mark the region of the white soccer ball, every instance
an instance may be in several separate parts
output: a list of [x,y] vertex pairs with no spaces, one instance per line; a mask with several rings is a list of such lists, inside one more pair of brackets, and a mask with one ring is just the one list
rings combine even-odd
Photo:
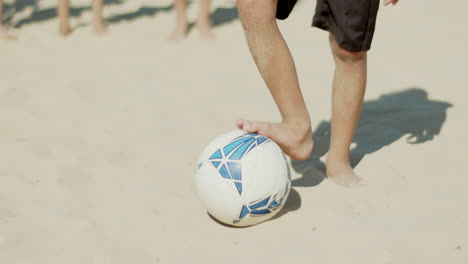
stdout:
[[241,130],[236,130],[216,138],[209,143],[200,155],[195,181],[195,188],[202,202],[206,206],[208,213],[216,219],[228,225],[237,226],[250,226],[268,220],[280,211],[286,201],[291,186],[289,166],[283,153],[276,143],[265,137],[257,134],[247,133]]

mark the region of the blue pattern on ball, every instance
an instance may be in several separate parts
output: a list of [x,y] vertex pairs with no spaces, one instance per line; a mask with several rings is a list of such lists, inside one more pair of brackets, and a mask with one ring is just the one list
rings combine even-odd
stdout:
[[225,146],[216,150],[210,157],[209,160],[211,163],[218,171],[221,176],[226,179],[232,180],[240,196],[243,190],[242,188],[242,184],[241,165],[240,160],[249,152],[254,148],[262,144],[266,143],[270,141],[269,139],[263,136],[256,134],[250,133],[246,133],[234,139]]
[[[218,171],[221,177],[222,177],[233,182],[240,196],[243,190],[242,188],[241,159],[247,155],[252,149],[262,144],[270,142],[271,140],[263,136],[253,133],[246,133],[234,139],[225,146],[216,150],[210,157],[209,161]],[[268,214],[277,209],[278,209],[283,202],[285,195],[278,200],[276,195],[272,196],[252,202],[248,205],[243,205],[240,210],[238,219],[234,220],[233,223],[237,223],[248,215],[257,216]],[[287,183],[285,193],[288,191],[289,185]]]

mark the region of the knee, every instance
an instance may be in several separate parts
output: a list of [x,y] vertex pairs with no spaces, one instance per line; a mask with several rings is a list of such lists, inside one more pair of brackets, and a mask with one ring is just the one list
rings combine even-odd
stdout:
[[241,22],[244,28],[250,28],[254,26],[258,25],[262,23],[275,20],[276,16],[276,5],[278,0],[236,0],[236,4]]
[[353,63],[360,62],[366,59],[366,52],[361,52],[363,51],[358,52],[350,51],[340,47],[337,44],[333,49],[333,54],[336,60],[346,63]]

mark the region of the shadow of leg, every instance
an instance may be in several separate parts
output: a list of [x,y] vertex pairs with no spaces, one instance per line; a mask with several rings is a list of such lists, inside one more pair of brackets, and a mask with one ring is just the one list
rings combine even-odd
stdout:
[[314,132],[314,148],[312,154],[306,161],[291,160],[291,167],[298,173],[302,175],[302,177],[298,179],[293,180],[292,186],[299,187],[307,187],[316,186],[320,184],[326,177],[326,168],[324,163],[320,160],[328,151],[330,143],[330,122],[321,122],[317,128]]
[[211,15],[212,22],[212,26],[215,27],[237,20],[239,16],[238,15],[237,8],[233,7],[234,8],[217,8]]
[[293,180],[292,185],[292,186],[297,187],[311,187],[319,185],[322,181],[326,178],[325,167],[324,163],[320,161],[315,165],[310,165],[309,163],[310,168],[309,166],[305,171],[301,173],[303,177]]
[[354,169],[360,162],[363,158],[364,158],[365,154],[358,153],[351,151],[350,153],[350,157],[351,167]]

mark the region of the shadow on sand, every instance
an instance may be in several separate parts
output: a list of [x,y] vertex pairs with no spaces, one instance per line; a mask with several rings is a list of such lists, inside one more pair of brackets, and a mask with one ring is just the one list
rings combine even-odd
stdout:
[[157,15],[158,13],[163,12],[167,12],[171,11],[174,7],[174,5],[173,4],[163,7],[150,7],[146,6],[140,7],[137,11],[125,13],[123,14],[115,15],[105,19],[107,23],[111,24],[118,23],[125,21],[130,21],[138,19],[144,17],[153,17]]
[[[151,17],[155,16],[158,12],[168,12],[174,9],[174,5],[173,4],[163,7],[150,7],[146,6],[139,8],[137,11],[116,15],[106,19],[106,22],[111,23],[118,23],[124,21],[129,21],[141,18],[142,17]],[[237,7],[230,7],[226,8],[222,7],[217,7],[211,14],[212,26],[215,27],[231,22],[238,19]],[[190,23],[191,28],[195,23]],[[193,4],[189,0],[188,5]]]
[[[136,11],[117,15],[107,18],[106,21],[108,23],[118,23],[124,21],[129,21],[137,19],[144,17],[151,17],[155,16],[158,12],[168,12],[175,8],[173,4],[163,7],[142,7]],[[212,22],[213,28],[233,21],[238,19],[237,9],[234,7],[231,8],[217,8],[211,15]],[[191,27],[195,24],[191,22],[190,27]]]
[[[434,139],[434,136],[439,135],[442,127],[446,119],[447,109],[452,106],[449,102],[430,100],[426,91],[420,88],[409,88],[405,90],[383,95],[375,100],[366,101],[363,106],[360,120],[357,127],[355,136],[353,140],[354,146],[351,150],[351,160],[353,168],[363,159],[365,155],[373,153],[405,136],[407,144],[420,144]],[[314,132],[314,149],[312,154],[307,160],[303,161],[291,160],[292,168],[298,173],[302,175],[302,177],[293,181],[293,186],[307,187],[319,185],[325,178],[325,164],[320,160],[328,151],[330,143],[330,121],[322,121],[317,127]]]
[[[238,15],[237,8],[235,7],[231,7],[233,8],[216,8],[216,10],[215,11],[211,13],[211,17],[212,27],[215,28],[231,22],[236,20],[239,18]],[[192,31],[195,26],[195,22],[190,22],[188,28],[188,32]]]
[[236,6],[231,8],[217,8],[211,15],[212,23],[213,27],[221,26],[221,25],[232,22],[239,19],[239,18]]

